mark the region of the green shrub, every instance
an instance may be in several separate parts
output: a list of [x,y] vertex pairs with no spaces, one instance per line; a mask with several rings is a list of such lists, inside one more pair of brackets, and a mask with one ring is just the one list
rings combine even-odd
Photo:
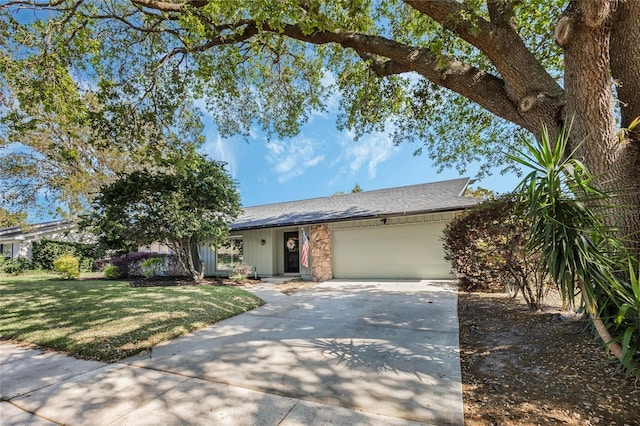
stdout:
[[229,280],[230,279],[238,283],[239,283],[245,280],[252,269],[250,265],[245,264],[241,263],[242,264],[235,264],[233,270],[233,274],[229,276]]
[[75,279],[79,277],[80,273],[79,266],[79,262],[77,258],[73,256],[69,255],[65,255],[60,257],[53,262],[54,270],[58,273],[62,275],[66,279]]
[[17,275],[23,273],[27,268],[29,263],[26,259],[22,258],[12,259],[6,259],[0,255],[0,273],[12,275]]
[[144,275],[146,279],[156,276],[159,271],[160,267],[164,262],[162,258],[154,257],[146,260],[141,263],[141,268]]
[[238,274],[233,274],[229,276],[229,279],[237,283],[240,283],[244,281],[247,277],[246,275]]
[[122,274],[119,267],[115,265],[110,264],[105,267],[103,271],[104,277],[109,280],[113,280],[118,279],[122,276]]
[[528,236],[531,224],[516,213],[516,195],[509,194],[482,202],[451,222],[445,227],[443,239],[446,259],[450,261],[460,283],[460,288],[467,291],[479,290],[499,290],[506,289],[513,297],[520,291],[529,307],[534,310],[540,309],[552,283],[548,278],[540,255],[527,249]]
[[45,270],[54,270],[53,261],[64,255],[71,255],[77,257],[79,261],[79,269],[84,272],[92,271],[94,260],[104,257],[104,252],[100,247],[95,244],[89,244],[74,242],[61,241],[46,239],[42,239],[33,242],[32,255],[32,259],[34,266]]
[[636,380],[640,380],[640,262],[628,254],[629,272],[628,279],[621,279],[619,274],[608,277],[609,285],[604,287],[608,293],[604,311],[613,311],[613,323],[615,327],[616,335],[615,341],[620,344],[622,352],[621,366],[631,375],[635,375]]

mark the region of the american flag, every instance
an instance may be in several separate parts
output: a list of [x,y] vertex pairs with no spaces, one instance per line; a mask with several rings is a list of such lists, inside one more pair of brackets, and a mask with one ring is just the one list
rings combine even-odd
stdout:
[[307,267],[308,267],[309,242],[305,232],[303,228],[302,233],[302,242],[301,247],[302,245],[301,256],[301,262],[302,266]]

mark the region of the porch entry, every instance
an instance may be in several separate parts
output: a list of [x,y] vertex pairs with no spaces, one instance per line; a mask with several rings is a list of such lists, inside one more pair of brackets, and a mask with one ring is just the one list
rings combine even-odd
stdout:
[[284,273],[300,273],[299,260],[299,253],[300,249],[299,244],[299,235],[297,231],[291,232],[284,232]]

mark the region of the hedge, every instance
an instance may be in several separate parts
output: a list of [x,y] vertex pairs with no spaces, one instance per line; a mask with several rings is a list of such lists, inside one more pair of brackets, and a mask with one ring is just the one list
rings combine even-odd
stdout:
[[41,239],[33,242],[32,251],[32,262],[34,267],[46,270],[54,270],[53,262],[62,256],[69,255],[79,258],[80,271],[85,272],[92,271],[94,261],[104,257],[104,250],[100,248],[98,244],[90,244],[75,242],[69,242],[46,239]]

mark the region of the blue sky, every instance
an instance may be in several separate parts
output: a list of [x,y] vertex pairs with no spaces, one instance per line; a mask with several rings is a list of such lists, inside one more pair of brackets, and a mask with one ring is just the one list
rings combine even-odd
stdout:
[[[212,159],[228,162],[227,168],[238,185],[243,205],[250,206],[318,197],[329,196],[339,191],[349,192],[357,182],[364,191],[439,181],[461,177],[456,170],[450,169],[437,174],[437,168],[426,155],[413,156],[416,145],[406,144],[394,146],[387,132],[366,135],[355,141],[351,133],[337,131],[335,113],[315,114],[297,136],[290,139],[272,139],[269,143],[265,136],[257,132],[247,141],[241,137],[221,138],[212,120],[208,116],[205,122],[206,142],[201,150]],[[513,174],[501,175],[497,169],[494,174],[474,184],[502,193],[512,190],[520,180]],[[464,175],[473,178],[479,167],[471,165]]]
[[[264,134],[256,131],[248,141],[242,137],[222,138],[210,116],[205,116],[205,131],[206,141],[201,150],[211,159],[227,162],[227,170],[238,184],[243,207],[334,195],[338,191],[349,192],[357,182],[364,191],[454,179],[462,176],[454,169],[447,169],[440,173],[426,155],[414,156],[415,145],[405,144],[394,146],[388,132],[368,134],[355,141],[352,133],[339,131],[336,126],[336,113],[314,114],[307,124],[303,126],[299,135],[290,139],[273,139],[269,142]],[[497,168],[493,175],[473,184],[501,193],[514,189],[520,179],[513,174],[501,175]],[[47,214],[30,212],[28,220],[33,223],[59,219]],[[463,176],[473,178],[480,167],[471,165]]]
[[[338,130],[336,126],[336,113],[334,107],[332,112],[314,114],[296,137],[288,139],[273,139],[268,142],[265,135],[256,130],[247,141],[241,136],[228,138],[221,137],[213,120],[205,111],[204,116],[206,141],[201,150],[211,159],[227,162],[228,171],[237,183],[243,207],[312,198],[330,196],[339,191],[348,192],[358,183],[364,191],[454,179],[463,176],[475,178],[479,165],[470,165],[464,175],[460,175],[455,169],[447,169],[440,173],[426,155],[413,156],[416,145],[406,143],[395,147],[391,140],[390,132],[382,132],[365,135],[356,141],[351,133]],[[474,183],[471,187],[478,186],[500,193],[512,191],[521,179],[514,174],[501,175],[497,168],[492,175]],[[31,211],[27,221],[34,223],[60,219],[43,212]]]

